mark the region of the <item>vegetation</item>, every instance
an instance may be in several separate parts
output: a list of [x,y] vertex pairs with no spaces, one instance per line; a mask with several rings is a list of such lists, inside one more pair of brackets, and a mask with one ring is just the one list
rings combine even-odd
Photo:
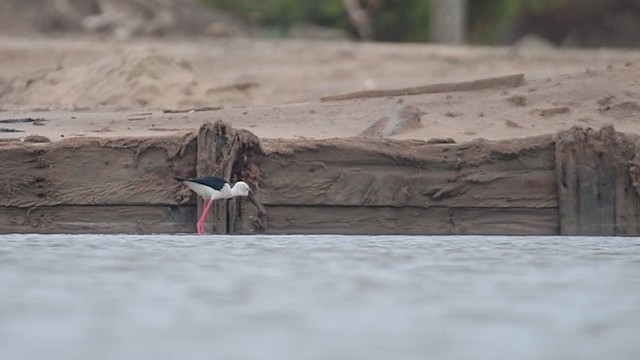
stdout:
[[[234,13],[262,26],[270,28],[276,33],[284,33],[292,25],[303,22],[342,29],[356,34],[348,18],[341,0],[202,0],[211,5]],[[477,43],[493,43],[500,42],[513,23],[523,12],[538,13],[549,12],[571,3],[583,5],[608,3],[612,0],[468,0],[468,36],[471,41]],[[385,41],[428,41],[429,0],[363,0],[362,3],[377,4],[371,14],[377,39]]]

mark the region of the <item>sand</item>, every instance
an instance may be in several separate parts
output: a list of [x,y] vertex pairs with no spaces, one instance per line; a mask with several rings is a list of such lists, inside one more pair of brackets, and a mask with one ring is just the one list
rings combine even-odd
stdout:
[[[262,208],[255,212],[239,201],[215,211],[212,231],[227,233],[531,234],[634,235],[638,233],[636,147],[640,125],[640,52],[616,50],[569,51],[544,48],[495,48],[329,42],[187,39],[144,39],[120,43],[97,38],[0,38],[0,147],[5,171],[0,173],[0,193],[5,200],[0,209],[0,231],[27,232],[192,232],[197,210],[194,194],[173,180],[173,176],[215,175],[249,181]],[[608,124],[629,135],[614,132],[611,126],[601,131],[569,129],[577,125],[596,129]],[[76,220],[84,213],[91,213],[84,221]],[[219,125],[200,127],[220,119]]]
[[[13,132],[0,132],[0,140],[21,140],[30,135],[42,135],[54,141],[73,136],[128,136],[161,135],[194,130],[204,122],[222,119],[235,127],[249,130],[262,138],[308,138],[317,139],[365,135],[404,139],[463,142],[477,138],[504,139],[551,133],[577,125],[597,128],[612,123],[618,131],[640,133],[640,52],[621,50],[560,50],[549,48],[505,48],[457,47],[411,44],[367,44],[348,42],[184,39],[141,39],[130,42],[120,42],[88,37],[66,38],[0,38],[0,122],[0,128]],[[491,87],[480,90],[401,96],[385,96],[337,101],[319,101],[325,97],[360,91],[378,91],[484,79],[522,73],[524,82],[516,87]],[[400,128],[388,128],[390,114],[412,113],[409,126],[403,126],[400,117],[390,120]],[[365,132],[381,122],[388,125],[380,134]],[[41,119],[38,124],[5,121],[25,118]],[[402,112],[399,105],[412,110]]]

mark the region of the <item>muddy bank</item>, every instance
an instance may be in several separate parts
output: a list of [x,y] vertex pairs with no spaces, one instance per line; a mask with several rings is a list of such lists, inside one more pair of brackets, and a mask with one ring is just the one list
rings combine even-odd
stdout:
[[172,174],[192,174],[196,164],[196,140],[180,137],[141,139],[69,139],[53,143],[36,144],[24,143],[0,143],[0,154],[3,170],[0,174],[0,229],[4,232],[86,232],[109,233],[188,232],[196,212],[194,204],[186,204],[191,195],[171,181]]
[[[221,119],[237,128],[248,130],[261,138],[324,139],[365,136],[398,139],[415,139],[434,142],[467,142],[479,138],[502,140],[554,133],[575,126],[598,128],[611,123],[620,131],[640,134],[640,96],[635,90],[640,82],[640,71],[633,65],[563,76],[545,80],[531,79],[528,75],[516,74],[441,83],[429,82],[423,86],[362,91],[293,104],[254,106],[221,105],[216,95],[206,96],[208,84],[190,82],[197,76],[184,68],[186,82],[158,74],[182,72],[171,70],[179,63],[165,58],[141,57],[134,67],[121,66],[122,74],[114,70],[114,59],[105,59],[104,76],[84,76],[79,79],[62,79],[76,71],[59,70],[32,81],[28,87],[20,87],[21,81],[11,81],[13,90],[0,97],[0,102],[42,101],[46,105],[60,102],[77,103],[83,99],[93,107],[72,110],[0,111],[0,139],[21,139],[30,135],[45,136],[54,141],[68,137],[114,137],[135,136],[142,137],[191,132],[206,122]],[[113,102],[128,106],[145,103],[153,107],[163,105],[161,109],[106,110],[95,105]],[[240,89],[236,87],[216,94],[251,92],[259,88]],[[64,92],[63,83],[78,85],[74,91]],[[37,122],[14,122],[18,119],[43,119]],[[89,68],[75,69],[86,75]],[[156,96],[160,90],[164,95]]]
[[616,132],[611,126],[600,130],[573,128],[556,134],[493,142],[483,139],[461,144],[435,144],[422,141],[367,138],[348,138],[324,140],[259,139],[248,131],[235,129],[224,123],[204,124],[199,132],[155,138],[73,139],[41,144],[0,143],[0,158],[5,170],[0,175],[0,232],[79,232],[120,233],[193,232],[199,207],[193,193],[173,180],[173,176],[219,175],[234,181],[242,178],[251,184],[261,205],[258,209],[243,199],[220,202],[208,221],[208,232],[239,234],[257,233],[282,234],[334,233],[341,234],[480,234],[525,235],[579,234],[590,235],[636,235],[640,233],[638,185],[640,181],[636,144],[638,136]]
[[[181,39],[139,40],[118,43],[87,37],[58,39],[0,38],[0,212],[1,232],[193,232],[199,205],[191,192],[172,180],[173,176],[217,175],[251,182],[263,207],[254,209],[241,199],[218,206],[209,219],[208,232],[235,233],[534,234],[636,234],[638,174],[634,134],[640,134],[639,51],[560,51],[553,49],[460,47],[332,42]],[[610,123],[618,130],[595,131]]]
[[362,138],[299,142],[293,141],[277,141],[265,143],[265,154],[257,157],[263,173],[273,175],[263,177],[259,194],[267,206],[270,231],[283,233],[410,234],[557,234],[557,197],[553,162],[554,149],[551,135],[526,139],[503,142],[476,141],[465,144],[430,144],[419,141],[370,140]]

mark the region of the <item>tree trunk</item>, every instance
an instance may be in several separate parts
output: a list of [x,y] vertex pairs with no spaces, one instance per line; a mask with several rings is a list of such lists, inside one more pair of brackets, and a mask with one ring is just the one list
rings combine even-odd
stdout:
[[431,0],[430,38],[432,42],[441,43],[459,44],[465,42],[466,22],[466,0]]
[[343,4],[351,21],[353,25],[357,30],[362,40],[369,41],[374,39],[374,35],[370,17],[370,15],[366,9],[361,7],[358,0],[343,0]]

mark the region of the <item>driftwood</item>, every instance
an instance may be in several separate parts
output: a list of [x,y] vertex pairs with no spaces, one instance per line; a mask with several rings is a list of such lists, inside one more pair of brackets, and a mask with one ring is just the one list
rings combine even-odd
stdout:
[[0,132],[6,133],[10,133],[25,132],[24,130],[15,129],[9,128],[0,127]]
[[209,106],[207,107],[190,108],[186,109],[165,109],[164,108],[163,113],[167,114],[171,114],[188,113],[195,112],[214,111],[219,110],[223,108],[222,106]]
[[556,140],[556,155],[557,185],[559,193],[560,230],[562,235],[640,235],[640,198],[633,184],[630,172],[630,163],[635,157],[635,145],[633,139],[621,133],[615,132],[612,126],[607,126],[598,131],[575,127],[570,130],[559,133]]
[[476,91],[493,88],[509,88],[522,86],[524,83],[524,74],[512,75],[461,82],[436,84],[401,89],[385,90],[373,90],[361,91],[339,95],[327,96],[319,99],[324,102],[370,98],[397,96],[404,96],[441,93],[454,92]]
[[[198,153],[197,172],[198,176],[217,176],[233,182],[240,180],[247,181],[255,193],[257,190],[251,179],[247,169],[246,158],[250,152],[259,148],[259,139],[253,134],[244,130],[237,130],[220,121],[214,123],[203,124],[198,133]],[[217,200],[208,217],[206,231],[218,234],[224,234],[240,232],[253,232],[263,228],[264,209],[251,209],[246,205],[241,205],[244,199],[234,199],[230,200]],[[202,199],[198,199],[198,217],[202,210]]]
[[6,119],[0,120],[0,123],[7,124],[32,123],[31,124],[33,125],[40,126],[44,125],[44,123],[49,121],[49,120],[42,118],[17,118],[15,119]]

